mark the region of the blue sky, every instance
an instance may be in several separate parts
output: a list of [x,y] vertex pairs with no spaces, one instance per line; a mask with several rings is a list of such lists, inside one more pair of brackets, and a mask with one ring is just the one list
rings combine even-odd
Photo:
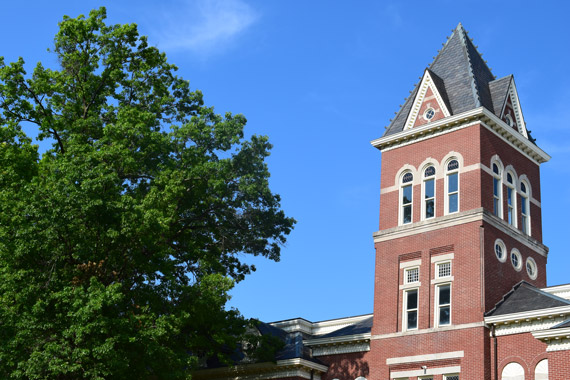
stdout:
[[570,100],[570,76],[568,72],[570,37],[567,18],[570,3],[549,1],[353,1],[242,0],[118,1],[23,1],[3,3],[0,52],[8,62],[24,56],[30,71],[38,60],[55,66],[55,56],[47,52],[63,14],[74,17],[104,4],[111,23],[138,23],[141,34],[148,35],[150,43],[165,51],[171,62],[179,65],[179,75],[189,80],[193,88],[202,90],[207,104],[215,106],[218,112],[242,113],[248,118],[247,133],[268,135],[274,146],[269,162],[272,189],[281,195],[284,210],[299,221],[277,263],[245,256],[244,260],[255,264],[259,270],[235,287],[231,304],[247,316],[269,321],[300,317],[315,321],[372,312],[374,252],[372,233],[378,229],[381,154],[368,143],[379,136],[456,25],[461,21],[497,77],[514,74],[525,119],[539,146],[554,158],[542,166],[543,241],[549,248],[548,285],[570,283],[570,253],[566,239],[570,234],[570,137],[568,107]]

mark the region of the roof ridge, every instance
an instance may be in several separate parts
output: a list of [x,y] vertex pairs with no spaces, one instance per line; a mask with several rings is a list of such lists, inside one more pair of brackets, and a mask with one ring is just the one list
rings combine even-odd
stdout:
[[[459,33],[460,40],[462,43],[463,50],[467,57],[468,65],[468,70],[472,88],[474,97],[476,102],[476,108],[482,106],[482,104],[477,81],[476,81],[473,69],[473,63],[472,58],[467,47],[468,34],[460,22],[456,29]],[[476,50],[479,54],[481,53]]]

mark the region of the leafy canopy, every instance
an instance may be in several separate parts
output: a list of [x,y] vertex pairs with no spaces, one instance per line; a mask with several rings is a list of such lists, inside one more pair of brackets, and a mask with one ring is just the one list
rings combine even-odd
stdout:
[[[175,75],[176,67],[167,62],[165,54],[148,44],[135,25],[105,25],[106,12],[104,8],[90,12],[89,17],[63,18],[52,52],[57,55],[60,67],[56,70],[37,65],[30,76],[25,70],[23,58],[7,65],[0,59],[0,280],[0,377],[20,379],[185,379],[201,358],[228,353],[246,324],[236,310],[224,310],[230,288],[253,269],[238,259],[241,253],[260,255],[276,261],[294,222],[280,209],[279,196],[271,192],[268,185],[269,172],[264,161],[271,147],[266,137],[244,138],[245,116],[226,113],[223,117],[204,105],[201,91],[190,91],[189,83]],[[21,128],[26,122],[38,126],[39,138],[53,141],[52,147],[41,155]]]

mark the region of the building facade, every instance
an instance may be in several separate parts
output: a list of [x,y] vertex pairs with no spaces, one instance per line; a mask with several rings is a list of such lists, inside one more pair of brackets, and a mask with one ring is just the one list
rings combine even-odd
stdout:
[[546,266],[548,250],[542,241],[540,166],[550,158],[535,142],[526,127],[513,75],[497,79],[492,73],[460,23],[422,77],[381,138],[371,144],[382,152],[380,217],[379,231],[373,234],[376,254],[373,314],[313,323],[300,318],[260,326],[259,333],[279,336],[286,344],[274,363],[239,364],[234,367],[200,371],[194,376],[208,378],[346,380],[408,379],[455,380],[487,379],[492,380],[560,380],[570,378],[570,285],[546,288]]

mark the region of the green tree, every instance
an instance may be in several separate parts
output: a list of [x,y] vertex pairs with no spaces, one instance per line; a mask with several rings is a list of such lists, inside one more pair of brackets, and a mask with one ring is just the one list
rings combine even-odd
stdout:
[[[224,308],[233,284],[255,269],[238,259],[244,252],[279,261],[280,249],[295,222],[280,209],[279,197],[268,189],[269,172],[264,161],[271,147],[266,137],[244,138],[245,117],[228,113],[221,117],[204,104],[201,92],[190,90],[189,83],[175,75],[176,67],[167,62],[165,54],[148,44],[145,37],[139,36],[136,25],[105,25],[106,12],[103,8],[77,18],[64,17],[54,41],[53,54],[58,55],[58,70],[37,65],[30,76],[25,72],[23,60],[8,64],[0,61],[0,378],[26,379],[186,379],[202,358],[229,353],[247,324],[237,311]],[[53,141],[52,148],[41,154],[22,130],[22,123],[37,124],[39,138]]]

